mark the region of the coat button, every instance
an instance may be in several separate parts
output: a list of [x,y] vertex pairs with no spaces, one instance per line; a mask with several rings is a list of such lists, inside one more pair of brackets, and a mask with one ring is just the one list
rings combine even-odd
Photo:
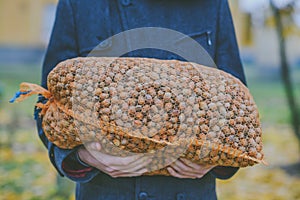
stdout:
[[148,196],[149,195],[145,192],[140,192],[139,195],[139,200],[147,200]]
[[131,0],[121,0],[122,5],[125,6],[129,6],[131,4]]
[[182,193],[178,193],[177,196],[177,198],[175,199],[180,200],[185,200],[185,195]]

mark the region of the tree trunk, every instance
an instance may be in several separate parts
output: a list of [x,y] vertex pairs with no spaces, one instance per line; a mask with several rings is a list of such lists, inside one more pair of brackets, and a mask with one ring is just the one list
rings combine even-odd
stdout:
[[300,147],[300,119],[299,115],[300,113],[296,104],[296,98],[294,92],[290,74],[289,69],[290,68],[287,59],[286,47],[286,43],[285,38],[283,32],[283,27],[281,14],[279,9],[275,7],[271,0],[271,5],[275,19],[276,25],[276,30],[279,43],[280,52],[281,66],[281,74],[284,85],[287,98],[288,104],[291,114],[291,121],[294,132],[298,140],[299,145]]

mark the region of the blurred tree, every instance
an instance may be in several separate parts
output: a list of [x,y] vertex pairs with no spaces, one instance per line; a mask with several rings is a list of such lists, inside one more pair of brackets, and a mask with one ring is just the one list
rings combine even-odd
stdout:
[[[279,4],[277,0],[270,0],[271,7],[273,12],[276,27],[276,31],[279,44],[280,63],[281,71],[281,75],[284,85],[286,93],[287,99],[291,114],[291,121],[294,132],[298,140],[299,146],[300,148],[300,113],[299,108],[297,105],[296,98],[290,73],[290,66],[288,62],[287,56],[286,45],[285,30],[288,24],[283,23],[283,16],[287,16],[288,18],[292,19],[293,6],[296,0],[288,2],[290,3],[283,6]],[[291,22],[293,20],[288,20]]]

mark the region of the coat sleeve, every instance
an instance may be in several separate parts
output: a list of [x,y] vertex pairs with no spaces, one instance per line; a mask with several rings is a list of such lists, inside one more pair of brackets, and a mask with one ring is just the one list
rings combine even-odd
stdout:
[[[218,68],[227,72],[231,74],[239,79],[246,85],[246,81],[239,53],[233,22],[229,6],[227,0],[222,0],[219,6],[218,20],[217,35],[217,39],[215,59],[214,59]],[[238,168],[230,167],[223,167],[219,166],[214,168],[211,172],[216,178],[223,179],[228,179],[234,175],[238,170]]]
[[[58,4],[56,14],[56,18],[52,32],[51,37],[47,51],[44,60],[42,71],[42,86],[47,89],[47,77],[50,71],[60,62],[64,60],[78,56],[77,44],[75,26],[72,7],[69,0],[60,0]],[[93,178],[99,171],[94,168],[84,166],[72,155],[76,154],[77,148],[70,150],[62,149],[58,147],[49,141],[46,136],[42,128],[42,119],[39,115],[40,110],[35,108],[35,115],[39,137],[48,150],[51,163],[52,163],[58,172],[62,176],[66,176],[74,181],[82,182],[86,182]],[[41,96],[37,102],[45,102],[46,100]]]
[[229,6],[227,0],[222,0],[220,5],[218,17],[217,37],[216,52],[214,59],[218,68],[227,72],[231,74],[241,80],[246,85],[246,81],[243,68],[240,57],[233,22]]

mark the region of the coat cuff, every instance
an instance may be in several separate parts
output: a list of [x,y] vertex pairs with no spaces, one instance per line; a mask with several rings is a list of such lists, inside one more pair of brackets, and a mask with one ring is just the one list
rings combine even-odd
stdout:
[[54,146],[53,150],[54,152],[55,164],[60,172],[65,176],[74,181],[79,182],[87,182],[94,178],[99,172],[97,169],[89,166],[88,167],[81,164],[77,157],[76,156],[78,147],[74,149],[70,150],[61,149],[56,146]]
[[239,168],[233,167],[218,166],[216,167],[211,170],[211,174],[215,177],[219,179],[225,180],[230,178],[237,172]]

